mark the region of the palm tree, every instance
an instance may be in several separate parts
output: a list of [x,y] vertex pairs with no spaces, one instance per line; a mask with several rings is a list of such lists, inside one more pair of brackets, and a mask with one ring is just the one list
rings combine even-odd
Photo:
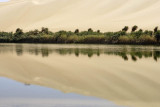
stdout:
[[122,29],[122,31],[127,32],[129,28],[130,27],[126,26]]
[[136,25],[132,27],[132,32],[134,32],[138,29],[138,25],[137,27]]
[[18,36],[19,36],[23,34],[23,30],[19,28],[17,28],[15,34],[13,35]]
[[90,28],[89,27],[88,32],[93,32],[92,28]]
[[158,26],[154,28],[154,32],[155,34],[158,30]]
[[97,30],[97,33],[100,33],[100,30]]
[[79,29],[76,29],[74,33],[77,34],[79,33]]

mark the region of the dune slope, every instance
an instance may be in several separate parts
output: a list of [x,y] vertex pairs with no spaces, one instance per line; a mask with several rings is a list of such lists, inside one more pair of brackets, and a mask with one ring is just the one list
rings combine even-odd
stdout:
[[126,25],[131,26],[135,25],[135,24],[144,29],[152,29],[156,26],[160,25],[160,15],[157,13],[160,13],[160,0],[12,0],[8,2],[1,2],[0,5],[0,30],[9,31],[13,31],[18,27],[20,27],[27,31],[33,29],[38,28],[39,30],[42,26],[47,27],[48,27],[53,31],[62,30],[73,30],[77,28],[81,29],[82,30],[89,29],[87,28],[92,27],[94,29],[100,29],[104,31],[112,31],[119,30],[124,26]]

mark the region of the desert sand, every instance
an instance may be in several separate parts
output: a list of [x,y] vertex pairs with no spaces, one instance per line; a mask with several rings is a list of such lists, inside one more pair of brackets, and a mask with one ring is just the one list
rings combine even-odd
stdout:
[[0,77],[4,77],[15,80],[22,83],[27,84],[31,84],[38,85],[55,89],[59,90],[65,93],[76,93],[82,95],[89,96],[93,96],[99,98],[105,99],[113,102],[119,105],[131,107],[160,107],[160,92],[159,94],[160,86],[160,77],[159,79],[160,73],[159,62],[156,62],[152,59],[142,59],[137,62],[136,63],[130,60],[126,62],[121,57],[101,55],[100,57],[94,57],[90,59],[86,56],[81,56],[78,58],[74,55],[62,56],[55,53],[45,58],[26,53],[24,52],[23,56],[17,56],[15,52],[11,51],[12,52],[3,53],[3,51],[0,55]]
[[129,26],[137,25],[141,28],[146,29],[152,29],[156,26],[160,26],[160,20],[159,22],[160,16],[160,0],[11,0],[8,2],[1,2],[0,5],[0,31],[13,31],[18,27],[22,28],[26,31],[33,29],[39,29],[42,27],[46,27],[51,28],[49,29],[53,31],[64,30],[72,30],[72,31],[78,28],[81,30],[85,30],[91,27],[92,28],[96,30],[99,29],[103,31],[114,31],[119,30],[126,25]]

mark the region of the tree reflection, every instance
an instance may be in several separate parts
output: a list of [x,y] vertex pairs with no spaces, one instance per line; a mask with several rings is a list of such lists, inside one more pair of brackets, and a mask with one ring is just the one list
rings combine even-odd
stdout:
[[23,46],[21,45],[16,45],[15,48],[15,50],[18,56],[24,55],[23,54]]
[[110,48],[91,48],[59,48],[41,47],[35,47],[37,46],[31,47],[24,47],[24,46],[20,44],[15,44],[17,45],[10,45],[12,46],[4,45],[0,46],[0,54],[2,54],[6,52],[10,52],[11,53],[16,52],[17,56],[21,56],[26,53],[33,54],[37,56],[40,55],[43,57],[47,57],[52,54],[55,53],[59,54],[60,55],[76,55],[74,56],[78,57],[82,55],[87,56],[90,58],[94,57],[92,56],[97,56],[99,57],[101,55],[109,55],[120,56],[123,60],[128,61],[130,58],[132,61],[136,61],[139,60],[143,58],[153,58],[153,60],[158,61],[158,60],[160,57],[160,50],[154,50],[140,49],[134,48],[134,47],[130,49],[124,48],[118,50],[118,48],[114,49]]
[[69,55],[73,54],[77,57],[79,57],[81,55],[86,55],[90,58],[92,58],[94,56],[98,56],[98,58],[101,54],[108,55],[113,55],[122,57],[125,61],[127,61],[131,58],[132,61],[137,61],[138,59],[147,58],[153,58],[156,62],[160,57],[160,51],[146,51],[148,50],[142,51],[133,50],[129,51],[125,50],[121,52],[112,50],[95,49],[79,48],[71,48],[65,49],[67,48],[57,49],[53,49],[44,48],[37,50],[38,49],[30,50],[30,53],[35,53],[33,54],[37,55],[41,54],[43,58],[44,57],[48,57],[48,56],[53,53],[57,53],[64,56],[65,55]]

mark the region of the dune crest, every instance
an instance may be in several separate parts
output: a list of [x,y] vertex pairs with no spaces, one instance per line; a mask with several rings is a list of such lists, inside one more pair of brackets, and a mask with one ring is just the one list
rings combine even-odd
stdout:
[[156,26],[160,25],[160,15],[157,13],[160,13],[160,0],[105,0],[12,0],[8,2],[4,2],[0,3],[0,30],[9,31],[13,31],[17,28],[20,27],[27,31],[33,29],[37,28],[39,29],[44,26],[45,27],[49,27],[52,31],[63,30],[61,29],[68,30],[74,30],[77,28],[82,29],[80,30],[85,30],[91,27],[96,30],[96,29],[100,29],[104,31],[112,31],[119,30],[124,26],[126,25],[131,26],[135,25],[135,24],[144,29],[152,29]]

